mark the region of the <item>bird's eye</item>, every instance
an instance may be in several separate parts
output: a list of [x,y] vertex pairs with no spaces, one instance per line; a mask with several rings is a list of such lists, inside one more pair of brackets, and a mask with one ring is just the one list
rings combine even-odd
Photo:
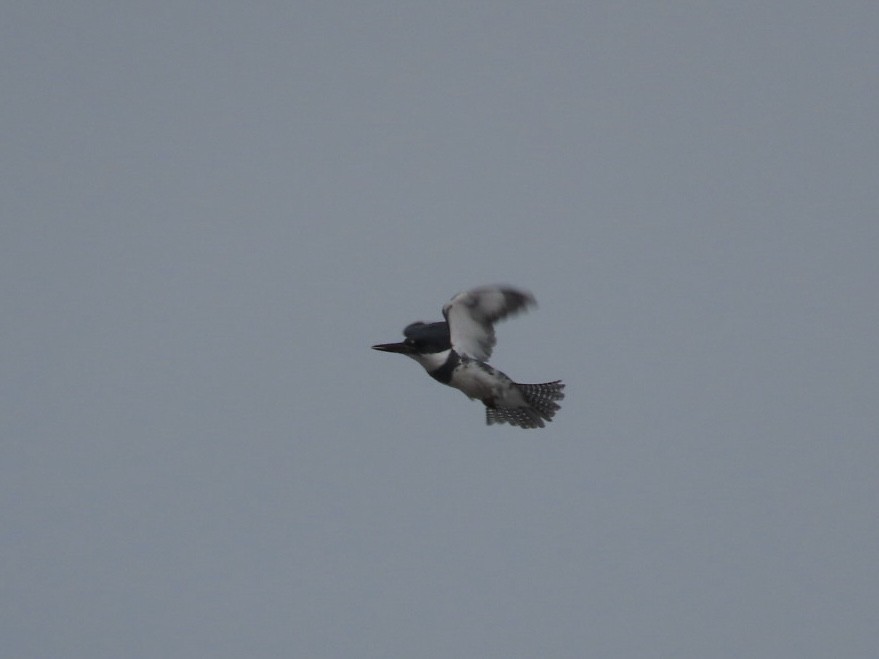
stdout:
[[415,341],[411,338],[407,338],[404,342],[405,344],[409,346],[413,346],[415,345]]

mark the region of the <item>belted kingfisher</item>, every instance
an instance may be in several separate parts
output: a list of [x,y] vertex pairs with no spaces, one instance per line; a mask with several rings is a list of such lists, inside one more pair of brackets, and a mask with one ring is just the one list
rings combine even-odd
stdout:
[[398,343],[372,345],[372,349],[402,354],[414,359],[437,381],[460,390],[471,399],[480,400],[486,405],[486,424],[506,423],[523,428],[542,428],[561,407],[555,402],[564,398],[564,385],[560,380],[538,384],[517,384],[505,374],[486,363],[496,342],[493,324],[536,303],[531,294],[507,287],[485,286],[456,294],[442,309],[445,321],[428,323],[414,322],[402,330],[406,340]]

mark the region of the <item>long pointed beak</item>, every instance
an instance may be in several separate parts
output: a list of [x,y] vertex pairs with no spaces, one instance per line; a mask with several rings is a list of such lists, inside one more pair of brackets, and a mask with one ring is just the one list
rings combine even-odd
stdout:
[[412,351],[410,349],[403,341],[398,343],[393,343],[373,345],[372,348],[376,350],[395,353],[406,354]]

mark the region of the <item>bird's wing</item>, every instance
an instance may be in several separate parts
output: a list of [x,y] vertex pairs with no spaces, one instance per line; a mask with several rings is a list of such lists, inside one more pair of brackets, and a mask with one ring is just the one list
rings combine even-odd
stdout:
[[449,326],[452,347],[459,353],[481,361],[486,361],[490,356],[496,341],[493,324],[509,315],[514,314],[536,303],[531,294],[510,288],[497,286],[485,286],[456,294],[443,308],[443,314]]

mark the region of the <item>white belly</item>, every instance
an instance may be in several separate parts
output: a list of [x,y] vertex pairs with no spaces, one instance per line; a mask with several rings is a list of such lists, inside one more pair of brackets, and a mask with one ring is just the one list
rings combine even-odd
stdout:
[[460,364],[453,373],[449,385],[460,390],[471,399],[477,399],[501,407],[521,407],[527,405],[518,388],[509,377],[486,364],[474,361],[467,361]]

